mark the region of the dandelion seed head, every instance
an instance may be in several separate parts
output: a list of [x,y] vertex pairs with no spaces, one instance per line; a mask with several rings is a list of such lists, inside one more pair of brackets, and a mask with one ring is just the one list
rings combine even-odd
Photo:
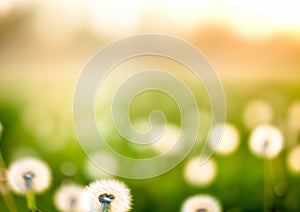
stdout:
[[32,158],[27,158],[18,160],[12,164],[9,168],[8,173],[8,180],[9,184],[13,191],[19,194],[24,194],[29,191],[35,192],[37,193],[41,193],[47,189],[50,185],[51,177],[50,171],[46,163],[38,159]]
[[87,186],[83,193],[81,201],[83,205],[85,210],[92,212],[100,211],[102,204],[110,204],[111,212],[128,212],[131,208],[131,196],[129,188],[123,183],[119,181],[113,180],[108,180],[104,179],[99,181],[96,181]]
[[83,209],[81,203],[81,199],[82,193],[84,189],[82,186],[74,184],[67,184],[69,185],[64,185],[59,188],[56,192],[54,197],[54,201],[55,205],[60,211],[64,211],[68,212],[71,211],[75,212],[79,212],[83,211]]
[[184,202],[181,208],[181,212],[221,212],[221,207],[219,201],[215,198],[211,196],[207,195],[197,195],[189,198]]
[[273,126],[269,125],[261,125],[254,129],[250,137],[249,145],[250,149],[256,156],[269,158],[273,158],[277,156],[281,151],[283,147],[283,137],[281,131],[277,128]]
[[239,144],[239,135],[238,130],[232,125],[228,124],[222,125],[224,124],[220,124],[213,127],[210,137],[210,141],[209,144],[213,147],[217,146],[216,152],[220,154],[226,155],[234,152],[237,148]]
[[210,184],[214,179],[216,175],[217,169],[217,167],[213,159],[211,159],[204,164],[202,165],[199,164],[199,157],[195,157],[195,158],[190,159],[187,163],[184,170],[184,176],[186,181],[192,185],[199,186],[205,186]]
[[291,105],[288,113],[288,124],[290,128],[296,131],[299,131],[300,129],[300,101],[298,102],[296,102]]
[[[157,153],[163,154],[170,151],[176,144],[180,136],[181,131],[180,130],[176,125],[168,124],[165,131],[158,140],[153,143],[152,145],[154,149]],[[154,132],[153,134],[154,138],[157,138],[159,135]],[[180,150],[176,148],[175,152]]]
[[104,194],[99,195],[98,199],[100,203],[110,203],[115,199],[114,195],[110,194],[108,194],[104,193]]
[[290,150],[287,156],[287,164],[290,170],[291,171],[296,174],[299,174],[300,172],[300,145],[299,145],[295,147]]

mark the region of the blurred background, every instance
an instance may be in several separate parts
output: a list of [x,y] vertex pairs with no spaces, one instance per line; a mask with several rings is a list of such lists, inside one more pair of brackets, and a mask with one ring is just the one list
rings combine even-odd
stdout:
[[[215,196],[221,203],[224,211],[236,212],[241,211],[263,211],[266,201],[271,202],[272,211],[300,211],[300,153],[293,151],[299,144],[300,116],[300,2],[293,0],[283,1],[189,0],[185,1],[155,0],[128,1],[74,0],[47,1],[29,0],[0,0],[0,120],[3,126],[3,133],[0,145],[4,160],[7,166],[17,159],[27,156],[39,157],[48,163],[52,170],[53,180],[51,188],[44,194],[37,197],[37,204],[44,211],[57,211],[52,200],[55,191],[61,184],[70,181],[86,186],[92,180],[110,176],[98,169],[87,157],[79,145],[74,130],[72,116],[72,98],[78,77],[89,60],[98,50],[114,41],[125,37],[142,33],[160,33],[178,37],[191,43],[206,55],[220,77],[224,87],[227,103],[227,120],[233,127],[239,138],[230,154],[214,154],[214,167],[204,171],[211,174],[211,179],[196,184],[189,180],[186,167],[190,159],[198,156],[209,131],[210,109],[209,100],[204,88],[197,83],[192,75],[183,73],[184,68],[173,61],[152,57],[137,59],[136,64],[156,62],[163,68],[180,76],[189,86],[197,98],[202,124],[199,130],[198,142],[186,160],[167,174],[147,180],[137,180],[123,179],[132,190],[134,201],[133,211],[178,211],[182,203],[188,196],[200,193],[207,193]],[[143,121],[152,110],[158,108],[166,112],[171,128],[168,141],[173,139],[172,134],[180,124],[180,114],[176,105],[170,98],[158,93],[151,92],[139,97],[133,102],[130,114],[137,127],[145,127]],[[284,144],[282,152],[265,167],[264,160],[253,155],[248,147],[249,137],[254,127],[260,124],[273,124],[283,132]],[[113,128],[107,116],[110,88],[99,97],[99,124],[114,148],[131,156],[139,157],[138,150],[120,144],[124,141]],[[19,211],[25,211],[26,205],[25,200],[19,196],[14,196]],[[272,196],[267,200],[264,196],[266,181],[271,181]],[[162,152],[159,146],[146,152],[148,157]],[[117,73],[108,78],[108,82],[118,83],[121,77]],[[0,211],[8,211],[0,197]],[[123,68],[133,69],[133,64],[123,64]],[[105,157],[105,153],[100,151],[94,157]],[[120,164],[114,164],[117,168]]]

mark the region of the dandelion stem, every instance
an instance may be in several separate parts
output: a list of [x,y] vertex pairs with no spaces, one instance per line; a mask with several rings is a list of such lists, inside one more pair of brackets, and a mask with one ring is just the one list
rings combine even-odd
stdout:
[[7,207],[10,212],[17,212],[17,209],[14,203],[14,200],[11,194],[8,190],[7,185],[1,183],[1,193],[3,197],[5,203]]
[[23,174],[24,181],[25,179],[26,188],[28,191],[26,193],[27,206],[30,212],[31,211],[39,211],[36,206],[35,199],[35,195],[33,191],[32,190],[32,179],[34,178],[34,174],[30,172]]
[[35,196],[33,192],[30,191],[26,193],[27,206],[29,210],[31,210],[36,209]]
[[271,166],[271,162],[269,159],[265,158],[264,161],[264,211],[269,211],[274,207],[273,202],[273,186],[272,188],[273,183]]
[[30,191],[26,193],[26,195],[27,207],[30,212],[40,212],[40,210],[36,207],[35,196],[34,192]]
[[111,195],[104,193],[106,194],[101,194],[98,198],[100,203],[102,203],[101,208],[101,212],[110,212],[111,206],[110,204],[114,199],[115,198],[114,195],[110,194]]
[[101,207],[101,212],[110,212],[111,207],[109,203],[103,203]]
[[[7,184],[6,172],[6,168],[5,163],[2,156],[1,151],[0,152],[0,173],[1,177],[0,182],[0,191],[3,197],[5,203],[7,207],[10,212],[16,212],[18,211],[15,204],[13,197],[9,191]],[[0,138],[1,140],[1,136]]]

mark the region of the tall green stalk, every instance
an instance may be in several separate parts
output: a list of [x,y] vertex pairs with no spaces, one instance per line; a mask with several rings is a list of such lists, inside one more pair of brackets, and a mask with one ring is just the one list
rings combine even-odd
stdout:
[[98,198],[100,203],[102,203],[100,211],[103,212],[110,212],[111,210],[111,205],[110,205],[112,201],[113,201],[115,197],[113,195],[109,195],[105,193],[105,194],[100,195]]
[[26,195],[27,207],[29,210],[30,211],[35,211],[37,209],[35,201],[35,196],[33,192],[27,192]]
[[[0,182],[0,191],[3,197],[5,204],[10,212],[16,212],[18,211],[16,206],[12,195],[9,191],[9,189],[7,184],[6,169],[7,171],[6,166],[0,150],[0,173],[1,177]],[[2,126],[0,122],[0,139],[1,141],[2,131]]]
[[111,210],[110,211],[111,207],[109,203],[103,203],[101,207],[101,212],[110,212]]
[[27,207],[30,212],[36,212],[41,211],[37,208],[35,198],[35,194],[32,190],[32,184],[31,186],[32,180],[31,182],[33,175],[30,173],[28,173],[24,175],[24,177],[26,184],[27,191],[25,195],[26,197]]

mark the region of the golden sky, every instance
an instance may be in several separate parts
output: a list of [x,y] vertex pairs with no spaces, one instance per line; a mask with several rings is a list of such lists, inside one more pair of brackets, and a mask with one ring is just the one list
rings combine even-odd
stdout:
[[112,0],[108,1],[100,0],[59,0],[49,1],[27,0],[0,0],[0,15],[5,16],[18,11],[30,10],[34,15],[34,24],[38,27],[43,27],[54,28],[57,20],[61,21],[60,23],[65,25],[66,30],[73,30],[81,27],[85,25],[93,31],[104,34],[109,33],[112,37],[116,34],[122,34],[139,32],[144,25],[148,25],[149,30],[162,30],[166,28],[181,31],[189,32],[202,25],[213,22],[221,23],[230,26],[239,33],[248,37],[262,37],[269,36],[280,31],[299,31],[300,27],[300,2],[296,0],[266,0],[262,1],[256,0],[247,1],[231,0],[188,0],[184,1],[164,0],[138,0],[124,1]]
[[[300,54],[300,1],[294,0],[279,1],[275,0],[258,1],[218,0],[188,0],[184,1],[164,0],[134,0],[128,1],[106,0],[56,0],[50,1],[28,0],[0,0],[0,53],[1,71],[10,70],[6,76],[13,78],[20,75],[20,66],[23,72],[34,72],[34,77],[48,77],[44,70],[51,70],[47,73],[73,73],[72,78],[75,79],[91,56],[105,45],[118,39],[140,33],[162,33],[181,38],[193,44],[205,53],[215,67],[217,72],[224,78],[253,78],[260,77],[267,78],[298,77],[300,70],[299,58]],[[15,75],[12,73],[17,70]]]

